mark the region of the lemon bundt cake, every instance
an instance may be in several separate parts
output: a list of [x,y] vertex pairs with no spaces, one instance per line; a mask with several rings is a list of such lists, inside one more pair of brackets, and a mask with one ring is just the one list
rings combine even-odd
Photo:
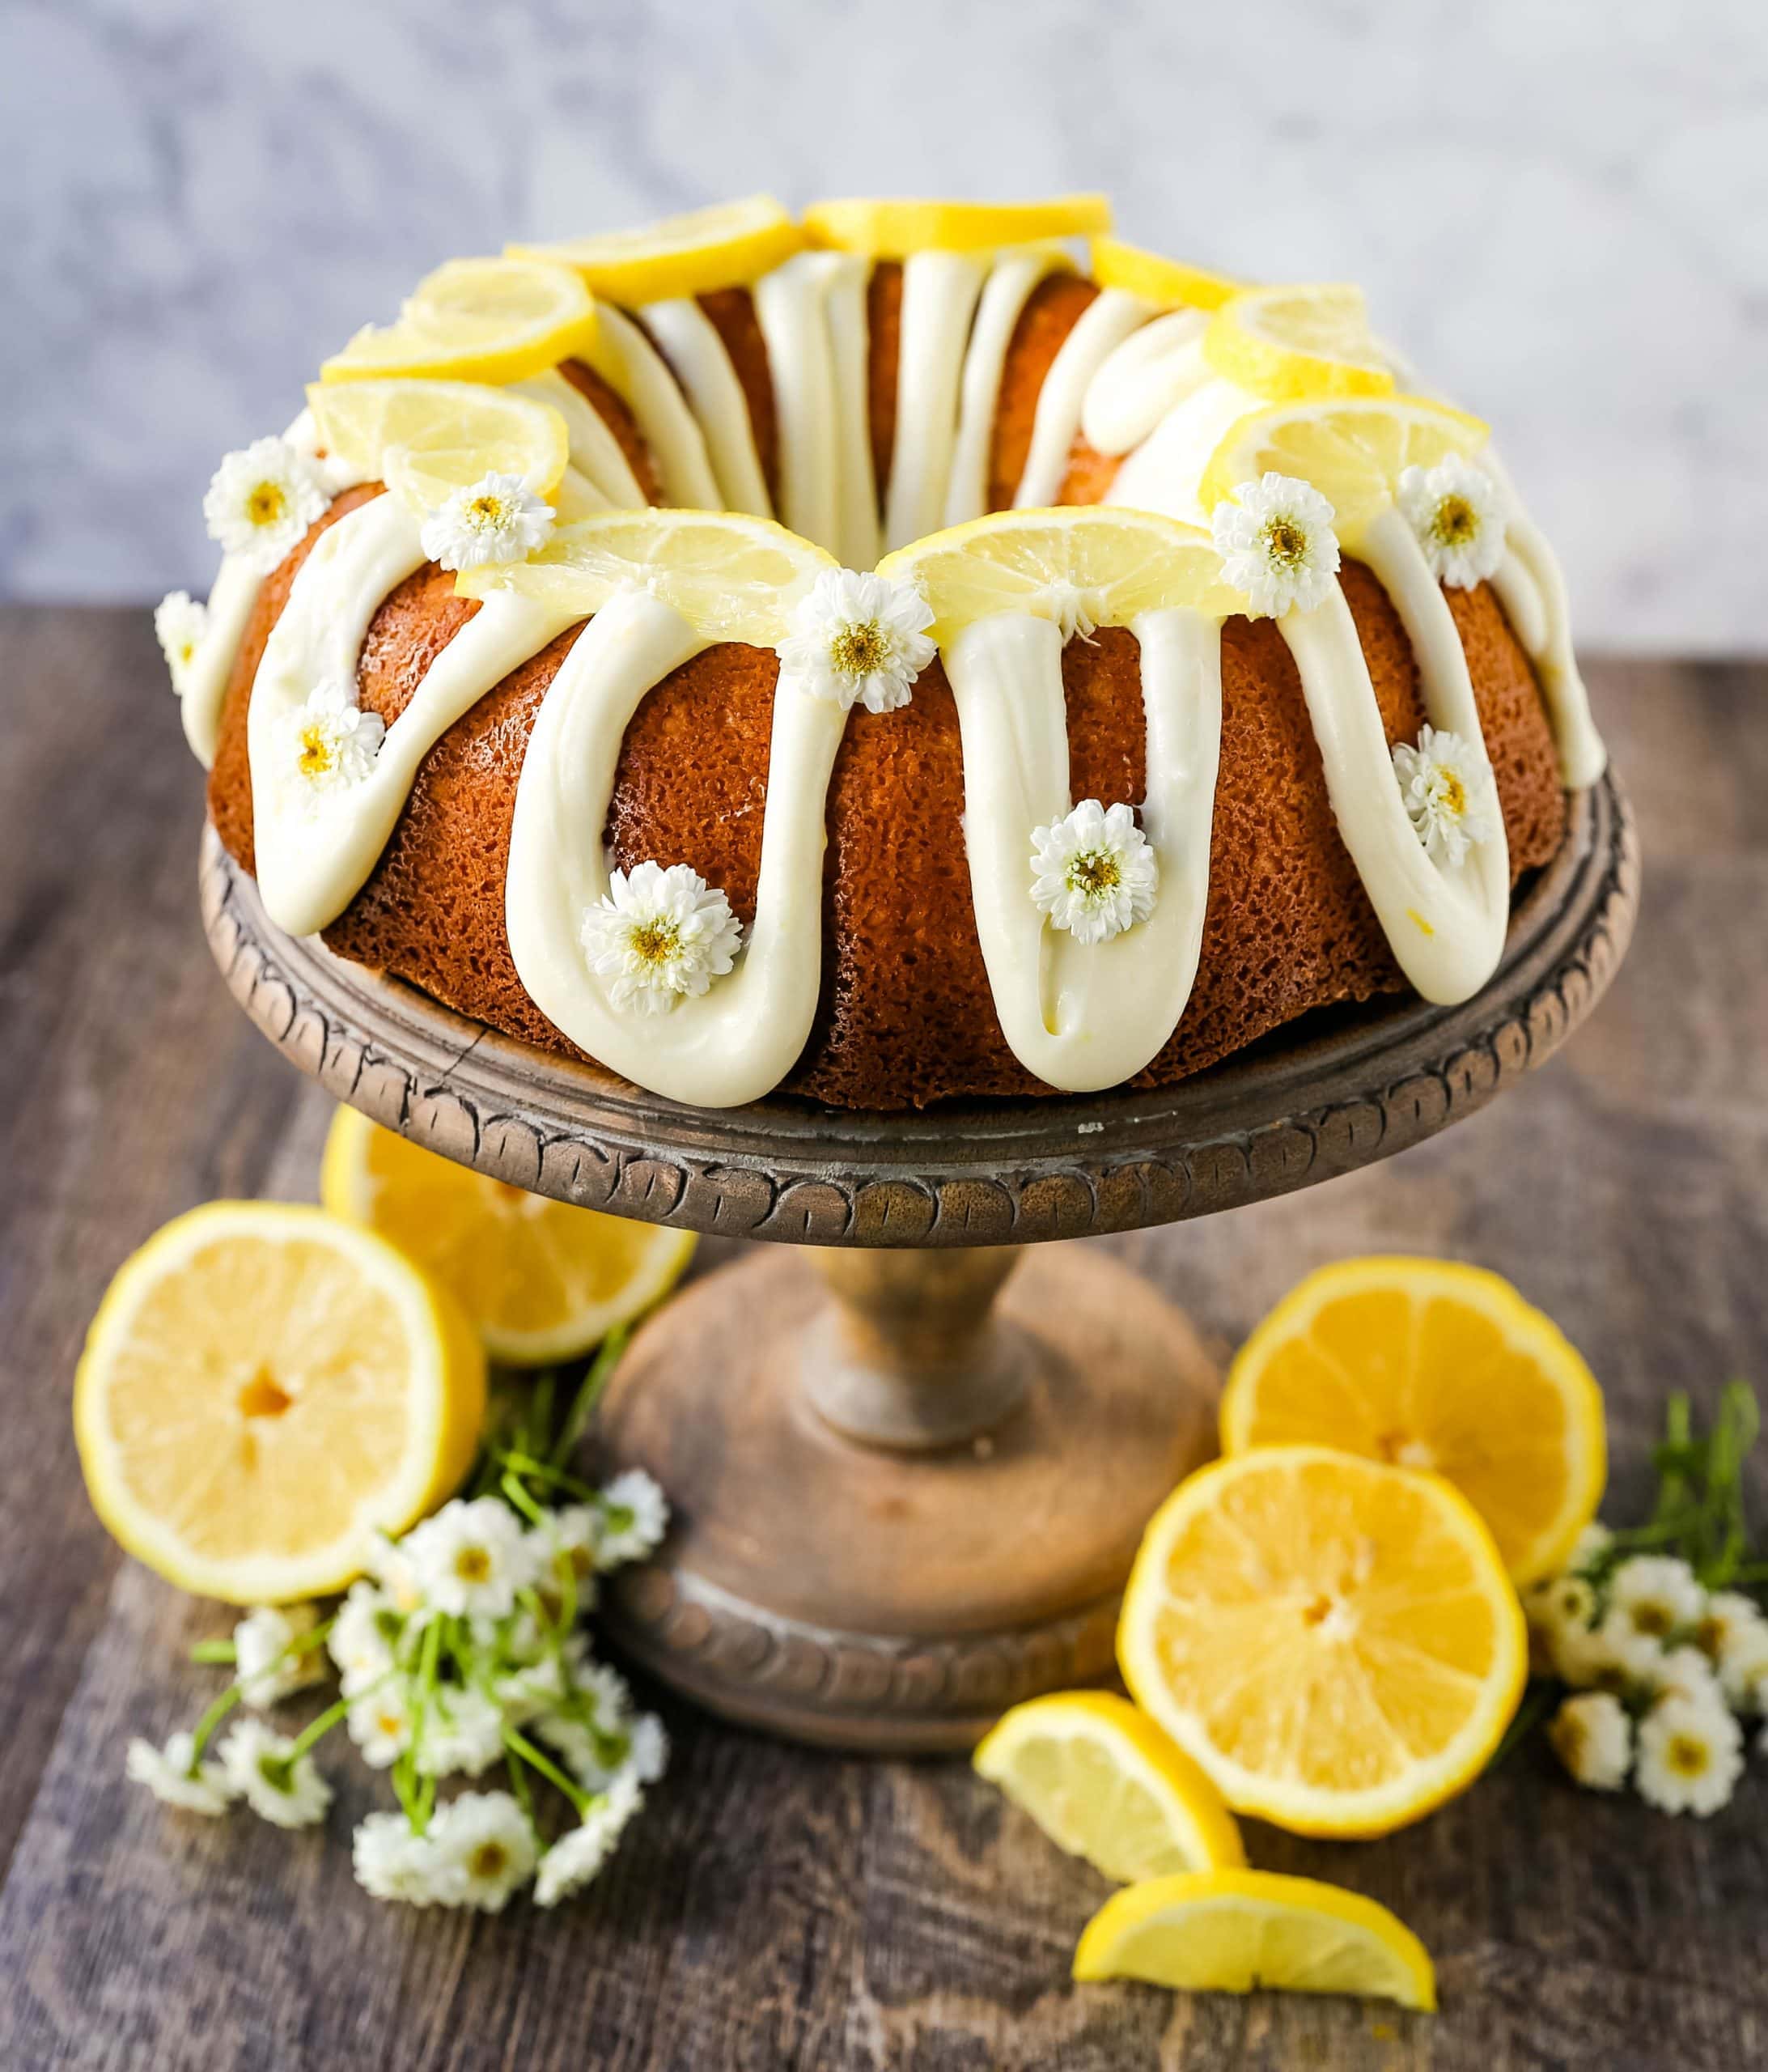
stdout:
[[1562,584],[1475,418],[1423,395],[1371,335],[1352,288],[1246,286],[1118,244],[1096,197],[1035,204],[832,203],[795,220],[759,199],[627,234],[450,263],[326,364],[290,431],[225,459],[205,507],[225,557],[207,606],[168,597],[158,619],[220,840],[257,881],[270,918],[539,1048],[588,1058],[657,1093],[714,1106],[784,1091],[857,1108],[1173,1082],[1313,1008],[1410,987],[1437,1002],[1469,997],[1495,968],[1516,882],[1564,839],[1566,799],[1604,767],[1567,637]]

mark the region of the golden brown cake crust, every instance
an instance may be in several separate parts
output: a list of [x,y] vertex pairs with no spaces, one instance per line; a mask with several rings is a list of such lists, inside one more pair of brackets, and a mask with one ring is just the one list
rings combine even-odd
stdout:
[[575,359],[562,362],[558,371],[581,393],[608,426],[649,504],[659,505],[664,502],[661,478],[654,458],[628,404],[593,367]]
[[738,287],[703,294],[697,298],[701,308],[718,332],[744,392],[760,464],[769,492],[777,503],[779,491],[778,415],[767,350],[750,289]]
[[1010,507],[1029,455],[1037,401],[1049,368],[1063,342],[1100,291],[1089,279],[1058,272],[1041,281],[1028,298],[1011,335],[1004,363],[990,453],[988,500],[991,511]]

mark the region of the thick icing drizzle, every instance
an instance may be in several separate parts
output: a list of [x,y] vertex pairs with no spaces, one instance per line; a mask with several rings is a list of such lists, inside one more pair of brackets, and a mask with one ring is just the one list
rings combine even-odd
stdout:
[[1088,306],[1060,346],[1039,393],[1026,464],[1012,501],[1015,508],[1041,508],[1054,503],[1065,477],[1087,390],[1102,365],[1124,342],[1158,312],[1155,304],[1118,289],[1106,288]]
[[[758,281],[753,291],[755,311],[766,348],[774,388],[779,442],[780,516],[794,531],[832,551],[839,551],[855,530],[854,502],[857,457],[842,431],[843,419],[850,417],[855,357],[863,383],[863,330],[856,356],[851,335],[852,291],[857,282],[863,326],[864,265],[850,254],[809,251],[797,255]],[[864,460],[868,520],[871,496],[869,439]]]
[[652,1091],[706,1107],[731,1106],[761,1098],[786,1075],[810,1034],[820,990],[822,869],[826,790],[846,720],[839,705],[785,688],[774,698],[755,916],[733,970],[700,997],[682,998],[664,1016],[638,1017],[614,1008],[579,938],[584,914],[609,887],[603,839],[624,732],[642,698],[668,674],[708,644],[671,606],[634,591],[617,595],[579,635],[544,698],[524,758],[515,807],[507,883],[507,922],[511,954],[524,987],[551,1021],[586,1052]]
[[684,298],[649,304],[640,312],[645,326],[659,343],[679,380],[703,433],[724,509],[770,519],[774,513],[756,444],[747,398],[720,333],[696,300]]
[[672,371],[637,323],[609,304],[599,303],[593,363],[628,403],[656,462],[666,503],[678,508],[719,509],[719,493],[702,431]]
[[988,270],[987,261],[967,254],[925,250],[911,254],[903,261],[895,434],[884,523],[884,545],[888,552],[928,534],[942,524],[956,441],[960,379],[972,321]]
[[510,385],[513,392],[545,403],[559,411],[566,423],[571,464],[591,493],[601,499],[601,508],[642,508],[647,504],[646,495],[612,430],[581,392],[555,369]]
[[950,467],[943,522],[948,527],[983,516],[988,507],[989,465],[1002,380],[1013,332],[1033,291],[1051,272],[1067,269],[1070,263],[1058,247],[1034,246],[1002,253],[990,272],[981,291],[962,366],[957,425]]
[[1088,444],[1097,452],[1111,456],[1126,453],[1150,435],[1171,410],[1213,376],[1200,345],[1209,321],[1206,312],[1186,308],[1160,314],[1130,334],[1105,358],[1086,388],[1079,427]]

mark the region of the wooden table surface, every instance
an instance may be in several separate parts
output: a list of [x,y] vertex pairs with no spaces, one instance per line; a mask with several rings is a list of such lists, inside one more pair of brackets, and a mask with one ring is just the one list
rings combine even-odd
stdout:
[[[1700,1824],[1571,1791],[1537,1743],[1423,1825],[1375,1845],[1316,1844],[1249,1827],[1256,1863],[1342,1881],[1393,1906],[1438,1959],[1443,2011],[1435,2021],[1350,2002],[1198,1997],[1068,1982],[1072,1942],[1109,1888],[955,1763],[868,1763],[774,1745],[665,1704],[676,1760],[614,1865],[574,1910],[489,1917],[378,1907],[353,1884],[347,1836],[374,1793],[352,1761],[326,1830],[286,1839],[249,1819],[181,1820],[121,1779],[126,1739],[189,1723],[215,1680],[180,1659],[191,1639],[227,1624],[118,1556],[84,1501],[69,1420],[70,1382],[85,1325],[112,1269],[167,1216],[218,1195],[312,1198],[329,1102],[278,1059],[231,1003],[202,945],[193,880],[201,793],[143,612],[15,607],[0,612],[0,1658],[6,1723],[0,1781],[0,2067],[190,2072],[415,2068],[1221,2068],[1732,2072],[1768,2062],[1768,1764],[1761,1761],[1727,1812]],[[1188,1306],[1225,1350],[1302,1272],[1350,1252],[1427,1249],[1511,1275],[1585,1350],[1609,1394],[1614,1517],[1638,1511],[1660,1399],[1678,1384],[1707,1403],[1728,1374],[1768,1380],[1768,667],[1625,664],[1590,669],[1595,703],[1639,811],[1647,868],[1638,940],[1611,996],[1562,1055],[1478,1119],[1382,1166],[1210,1221],[1106,1242]]]

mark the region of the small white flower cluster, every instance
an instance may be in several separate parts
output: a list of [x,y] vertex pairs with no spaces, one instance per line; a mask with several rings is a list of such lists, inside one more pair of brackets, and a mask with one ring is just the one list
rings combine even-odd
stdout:
[[1615,1562],[1608,1532],[1592,1526],[1580,1540],[1565,1572],[1533,1585],[1524,1595],[1539,1661],[1573,1689],[1549,1727],[1549,1738],[1569,1775],[1588,1788],[1617,1791],[1629,1779],[1646,1801],[1663,1811],[1708,1815],[1728,1802],[1745,1763],[1739,1717],[1768,1715],[1768,1619],[1753,1599],[1735,1591],[1707,1592],[1686,1561],[1666,1555],[1639,1555]]
[[316,686],[286,721],[288,764],[302,788],[304,803],[313,811],[369,776],[384,739],[387,728],[378,715],[360,709],[354,686],[332,681]]
[[1291,609],[1311,612],[1329,596],[1340,563],[1340,547],[1332,528],[1335,513],[1329,500],[1307,482],[1268,470],[1259,480],[1243,482],[1215,507],[1211,520],[1214,544],[1222,559],[1223,581],[1247,597],[1249,616],[1279,618]]
[[456,571],[524,559],[543,546],[553,531],[556,516],[553,507],[532,490],[521,476],[493,472],[468,486],[455,490],[423,523],[420,537],[424,554],[443,570]]
[[167,593],[155,609],[153,619],[155,634],[168,668],[175,691],[181,697],[187,690],[193,664],[207,632],[208,608],[181,589]]
[[1472,847],[1492,839],[1501,826],[1495,779],[1482,748],[1452,731],[1437,729],[1426,723],[1416,745],[1397,743],[1391,753],[1406,813],[1428,856],[1439,864],[1458,868]]
[[[376,1898],[497,1912],[532,1879],[537,1904],[552,1906],[593,1879],[668,1762],[668,1740],[658,1719],[638,1713],[623,1679],[594,1661],[577,1619],[593,1604],[597,1575],[651,1552],[668,1527],[668,1502],[650,1476],[634,1470],[558,1509],[544,1509],[526,1490],[520,1465],[502,1481],[507,1496],[452,1501],[398,1540],[381,1539],[371,1568],[323,1624],[313,1607],[254,1609],[207,1658],[233,1659],[236,1680],[196,1734],[174,1733],[162,1748],[138,1739],[128,1748],[126,1773],[171,1806],[214,1816],[241,1798],[265,1819],[291,1828],[323,1820],[333,1794],[309,1751],[341,1722],[369,1768],[390,1771],[401,1810],[370,1814],[355,1830],[353,1853],[358,1880]],[[529,1792],[467,1791],[438,1804],[437,1781],[457,1775],[477,1778],[498,1760],[549,1781],[571,1802],[575,1824],[545,1847],[528,1803]],[[235,1722],[210,1759],[202,1747],[208,1730],[231,1705],[267,1709],[324,1676],[322,1650],[338,1671],[338,1699],[299,1736],[283,1736],[257,1717]]]
[[1131,807],[1120,802],[1106,809],[1098,800],[1083,801],[1061,820],[1034,830],[1031,858],[1032,900],[1055,928],[1070,932],[1083,944],[1109,940],[1150,916],[1160,889],[1157,855],[1136,823]]
[[666,868],[647,860],[628,872],[613,869],[609,891],[584,914],[579,936],[594,973],[607,980],[614,1007],[644,1015],[667,1013],[682,998],[703,996],[714,979],[728,974],[742,945],[742,929],[723,891],[714,888],[685,863]]
[[793,613],[787,638],[778,644],[782,682],[849,711],[856,702],[874,714],[887,713],[909,703],[915,680],[932,660],[937,648],[928,633],[935,615],[913,581],[844,569],[825,569]]
[[331,496],[321,468],[282,437],[265,437],[224,456],[206,491],[203,507],[207,529],[227,554],[245,558],[262,575],[275,568],[329,507]]
[[1452,456],[1429,470],[1414,465],[1403,469],[1397,482],[1397,504],[1418,539],[1434,575],[1450,587],[1470,588],[1495,575],[1503,557],[1506,524],[1499,491],[1493,477],[1465,460]]

